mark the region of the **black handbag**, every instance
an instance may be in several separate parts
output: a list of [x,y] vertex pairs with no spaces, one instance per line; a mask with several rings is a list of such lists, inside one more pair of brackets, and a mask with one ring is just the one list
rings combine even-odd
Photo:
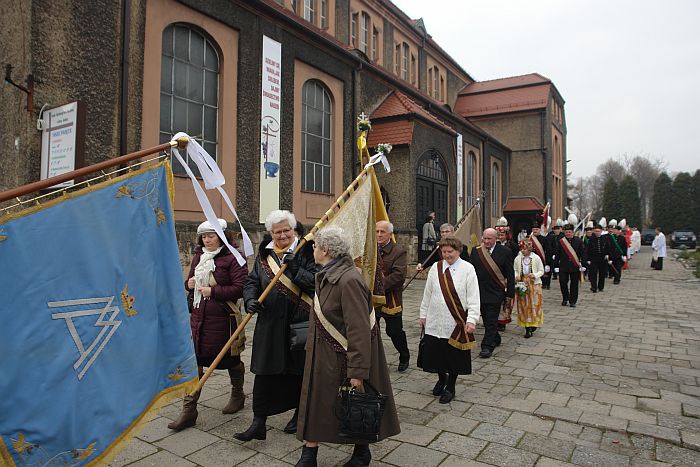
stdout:
[[417,361],[416,363],[418,368],[423,368],[423,355],[425,344],[424,340],[425,334],[423,326],[421,329],[419,344],[418,347],[418,352]]
[[289,324],[289,347],[291,351],[297,351],[304,350],[307,339],[308,333],[309,321],[303,321]]
[[339,420],[338,437],[357,440],[378,441],[382,417],[384,412],[387,396],[379,392],[365,380],[363,386],[372,392],[359,392],[354,388],[346,386],[340,386],[338,394],[338,402],[336,406],[336,416]]

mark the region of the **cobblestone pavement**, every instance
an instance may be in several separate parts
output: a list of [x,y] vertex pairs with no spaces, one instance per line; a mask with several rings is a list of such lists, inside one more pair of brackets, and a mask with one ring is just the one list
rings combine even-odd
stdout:
[[[604,293],[592,294],[583,283],[578,308],[561,307],[558,285],[545,292],[545,325],[529,340],[524,339],[522,330],[511,324],[503,336],[503,342],[491,359],[481,359],[473,352],[473,374],[458,378],[457,395],[451,404],[441,405],[431,394],[434,378],[415,367],[415,353],[419,339],[418,310],[424,283],[416,280],[406,292],[404,321],[413,353],[411,367],[405,374],[396,372],[398,358],[388,338],[384,338],[402,430],[401,434],[372,446],[373,465],[422,466],[534,466],[594,465],[599,466],[700,465],[700,285],[679,263],[668,257],[663,271],[649,270],[650,250],[646,247],[634,257],[619,286],[608,282]],[[176,434],[165,426],[179,413],[180,402],[165,407],[111,464],[117,466],[172,466],[293,465],[299,458],[301,443],[281,430],[292,413],[268,418],[267,440],[242,443],[233,439],[232,433],[246,429],[252,417],[250,397],[243,411],[232,416],[220,413],[228,398],[228,375],[218,371],[203,390],[197,426]],[[342,465],[352,451],[350,446],[323,445],[319,451],[319,465]],[[246,394],[252,391],[252,375],[246,375]],[[477,342],[483,331],[477,327]]]

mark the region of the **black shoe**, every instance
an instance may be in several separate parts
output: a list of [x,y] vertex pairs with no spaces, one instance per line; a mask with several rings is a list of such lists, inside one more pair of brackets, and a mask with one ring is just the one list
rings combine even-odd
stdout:
[[620,284],[620,280],[614,280],[613,283],[615,285]]
[[498,331],[501,332],[505,332],[506,328],[506,325],[501,323],[498,323],[497,328]]
[[234,438],[245,442],[249,441],[253,439],[264,440],[266,439],[266,417],[262,417],[254,416],[253,420],[250,427],[246,431],[239,433],[235,433]]
[[572,308],[575,308],[576,306],[576,304],[574,303],[570,303],[570,305],[568,305]]
[[317,460],[318,446],[313,448],[305,446],[303,446],[300,458],[298,462],[296,463],[296,467],[317,467]]
[[479,357],[484,358],[488,358],[492,356],[493,351],[489,349],[482,349],[480,353],[479,352]]
[[409,366],[409,360],[400,360],[399,364],[398,365],[398,370],[399,372],[403,372],[407,370]]
[[296,408],[292,417],[286,425],[283,430],[284,432],[288,434],[292,434],[296,433],[297,429],[298,411]]
[[368,445],[362,444],[355,444],[352,456],[347,462],[343,464],[343,467],[364,467],[369,465],[371,460],[371,453]]
[[561,304],[561,306],[567,306],[568,302],[567,300],[563,300]]
[[444,391],[446,382],[443,380],[439,379],[432,390],[432,394],[435,396],[440,396],[443,392]]
[[441,404],[446,404],[450,402],[451,402],[454,397],[454,392],[448,389],[445,389],[442,394],[439,400],[440,405]]
[[597,289],[593,288],[590,289],[592,293],[597,293]]
[[532,330],[530,328],[526,328],[526,332],[525,333],[524,338],[531,338],[533,334]]

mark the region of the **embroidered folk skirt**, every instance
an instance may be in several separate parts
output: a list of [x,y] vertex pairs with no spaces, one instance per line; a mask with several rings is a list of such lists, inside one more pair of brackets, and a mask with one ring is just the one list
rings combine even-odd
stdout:
[[513,306],[512,301],[510,305],[507,302],[505,298],[501,306],[501,310],[498,317],[498,323],[504,325],[510,323],[512,320],[512,316]]
[[253,413],[257,416],[269,416],[282,413],[298,407],[303,379],[303,375],[283,374],[277,375],[256,375],[254,380],[253,391]]
[[461,375],[471,374],[471,354],[470,350],[460,350],[449,344],[447,338],[440,338],[425,334],[420,342],[418,360],[423,371],[431,373],[445,373]]
[[544,317],[542,293],[542,288],[541,284],[533,284],[533,281],[528,281],[528,291],[522,296],[516,292],[517,312],[518,316],[517,320],[519,326],[526,327],[538,327],[542,325],[544,321]]

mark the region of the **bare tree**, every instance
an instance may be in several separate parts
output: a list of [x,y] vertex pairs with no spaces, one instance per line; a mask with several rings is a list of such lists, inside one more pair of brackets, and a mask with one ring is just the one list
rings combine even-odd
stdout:
[[637,181],[639,186],[639,193],[641,205],[643,222],[646,222],[650,217],[650,208],[654,182],[660,173],[665,170],[668,164],[663,158],[649,154],[638,154],[628,159],[630,163],[627,165],[628,173],[634,177]]
[[596,173],[600,179],[604,181],[610,178],[614,179],[617,184],[619,184],[627,173],[626,167],[622,164],[621,160],[625,160],[618,156],[617,160],[611,158],[597,167]]

